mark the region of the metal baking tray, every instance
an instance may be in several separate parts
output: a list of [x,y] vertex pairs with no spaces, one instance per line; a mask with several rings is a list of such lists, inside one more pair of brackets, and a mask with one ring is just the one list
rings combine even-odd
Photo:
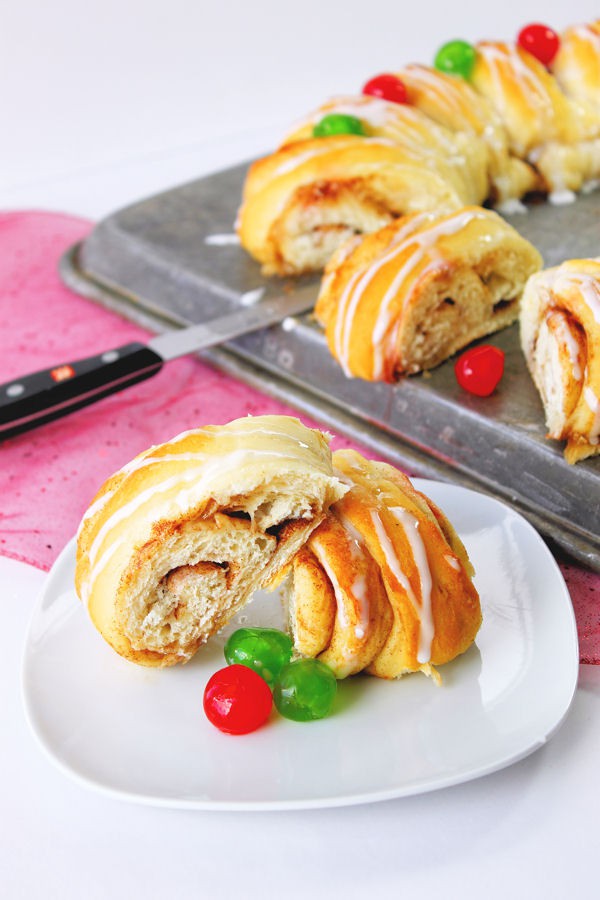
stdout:
[[[416,474],[457,483],[490,493],[519,510],[546,536],[578,560],[600,572],[600,456],[569,466],[563,458],[561,444],[546,440],[542,404],[526,369],[515,325],[487,339],[505,350],[507,367],[500,387],[489,399],[467,395],[456,385],[452,359],[429,373],[403,379],[395,385],[375,384],[347,378],[329,353],[320,327],[307,315],[235,340],[201,355],[210,362],[285,402]],[[316,299],[318,277],[295,279],[263,278],[257,265],[234,240],[234,226],[247,164],[208,176],[141,201],[102,220],[83,243],[72,248],[61,261],[61,277],[74,290],[157,332],[200,322],[277,294],[301,291]],[[600,191],[580,196],[573,204],[555,207],[540,202],[507,219],[540,250],[547,266],[570,258],[600,255]]]

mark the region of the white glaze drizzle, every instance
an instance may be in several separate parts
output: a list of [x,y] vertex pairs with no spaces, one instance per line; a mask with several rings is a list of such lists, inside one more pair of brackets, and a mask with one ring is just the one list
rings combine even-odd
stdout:
[[243,306],[249,306],[253,305],[257,303],[261,300],[264,295],[265,291],[265,287],[259,287],[259,288],[245,292],[240,297],[240,304]]
[[[429,214],[423,214],[407,222],[396,234],[393,242],[379,258],[352,276],[342,294],[338,305],[334,341],[335,352],[346,374],[350,375],[350,359],[352,328],[354,317],[363,294],[381,267],[409,248],[413,251],[393,278],[381,300],[371,336],[373,351],[373,375],[376,380],[383,377],[387,356],[394,352],[394,336],[388,336],[391,320],[389,308],[403,287],[404,288],[404,306],[410,298],[414,286],[403,286],[414,270],[432,250],[437,239],[444,235],[455,234],[475,219],[489,219],[490,213],[477,209],[460,211],[440,221]],[[431,266],[437,265],[437,256],[432,252]]]
[[[348,599],[355,609],[358,621],[356,625],[352,625],[348,616],[346,595],[348,592],[343,590],[335,572],[331,566],[327,557],[327,552],[318,535],[311,540],[310,546],[327,575],[333,587],[336,599],[338,617],[342,626],[346,630],[353,630],[355,637],[359,640],[364,640],[369,630],[369,619],[370,613],[369,600],[366,585],[366,579],[364,575],[355,578],[349,592],[352,596]],[[348,540],[347,545],[350,553],[358,564],[362,563],[363,555],[358,545],[352,540]],[[344,656],[349,660],[355,660],[356,654],[349,653],[347,647]]]
[[419,643],[417,661],[421,663],[428,663],[431,658],[431,647],[435,632],[431,601],[431,596],[433,581],[425,546],[419,532],[419,520],[403,507],[390,507],[390,511],[402,527],[412,550],[414,560],[418,570],[421,590]]
[[[292,154],[275,168],[273,173],[273,177],[278,177],[288,174],[305,163],[316,157],[334,152],[328,139],[314,141],[310,148],[301,153],[296,154]],[[399,146],[395,142],[385,138],[376,138],[362,137],[359,144],[376,145],[387,147],[395,147]]]
[[240,239],[238,235],[234,233],[224,233],[222,234],[212,234],[205,237],[204,243],[211,246],[217,246],[240,245]]
[[416,613],[420,616],[420,605],[415,595],[408,579],[402,569],[391,540],[386,530],[378,510],[372,509],[370,513],[373,524],[387,564],[390,570],[407,595]]
[[[550,97],[541,79],[533,69],[526,65],[514,44],[482,44],[477,46],[477,52],[486,62],[493,85],[493,101],[504,121],[511,136],[513,146],[519,156],[525,156],[528,148],[523,144],[518,130],[512,127],[511,110],[514,104],[501,73],[502,66],[509,66],[517,82],[526,104],[532,108],[532,119],[539,127],[543,122],[547,125],[554,122],[554,108]],[[540,114],[544,114],[545,120],[540,118]]]

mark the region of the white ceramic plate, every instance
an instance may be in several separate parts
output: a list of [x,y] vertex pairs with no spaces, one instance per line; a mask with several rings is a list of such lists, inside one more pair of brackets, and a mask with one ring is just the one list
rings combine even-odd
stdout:
[[[496,500],[455,486],[415,480],[416,485],[444,509],[462,537],[477,571],[476,584],[482,598],[483,624],[474,646],[462,657],[441,668],[443,687],[418,673],[393,682],[358,676],[341,684],[333,716],[317,722],[298,724],[274,714],[266,727],[244,737],[225,736],[208,723],[201,709],[206,679],[223,664],[223,636],[214,639],[186,666],[163,670],[146,669],[124,661],[106,645],[92,626],[73,589],[75,542],[70,543],[55,564],[33,614],[25,648],[23,677],[24,703],[33,731],[54,762],[70,775],[89,786],[123,798],[151,804],[204,809],[283,809],[333,806],[400,797],[461,783],[510,765],[543,745],[562,722],[573,698],[578,674],[578,651],[575,622],[569,596],[559,570],[541,538],[523,518]],[[273,624],[280,611],[274,595],[259,595],[243,613],[249,623]]]

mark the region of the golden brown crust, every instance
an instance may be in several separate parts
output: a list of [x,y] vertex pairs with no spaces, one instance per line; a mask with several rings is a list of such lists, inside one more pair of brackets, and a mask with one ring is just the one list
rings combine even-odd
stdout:
[[[319,580],[330,583],[325,592],[330,605],[332,593],[338,605],[338,615],[347,625],[324,653],[319,645],[320,658],[332,665],[339,677],[362,669],[381,678],[396,678],[408,672],[421,671],[436,678],[435,667],[456,657],[471,645],[482,621],[478,595],[472,581],[473,570],[464,547],[445,515],[424,495],[416,490],[408,478],[392,466],[367,460],[354,451],[337,451],[334,455],[334,464],[352,486],[342,499],[334,504],[328,517],[310,539],[313,552],[321,534],[328,534],[331,540],[322,543],[315,562],[320,566]],[[345,604],[340,614],[339,607],[352,589],[370,603],[368,625],[363,607],[361,635],[362,647],[357,655],[356,636],[352,630],[358,620],[347,617]],[[303,598],[304,583],[294,581],[291,617],[298,608],[310,620],[312,598]],[[349,552],[350,542],[360,553]],[[367,650],[366,637],[371,635],[372,641]]]
[[399,215],[432,208],[451,209],[465,203],[479,201],[465,186],[464,180],[446,159],[439,156],[432,160],[428,154],[382,139],[345,135],[294,143],[255,163],[249,170],[237,225],[241,243],[262,265],[265,273],[295,274],[321,269],[340,242],[356,233],[370,233]]
[[477,207],[467,207],[446,214],[423,214],[400,218],[385,228],[337,251],[327,266],[315,310],[316,317],[324,327],[329,348],[347,374],[370,380],[395,381],[399,376],[435,366],[472,341],[504,327],[517,319],[519,298],[528,276],[541,267],[541,258],[535,249],[494,212]]

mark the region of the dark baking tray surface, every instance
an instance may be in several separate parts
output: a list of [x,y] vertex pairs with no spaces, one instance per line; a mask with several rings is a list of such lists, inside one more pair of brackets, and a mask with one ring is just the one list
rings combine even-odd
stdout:
[[[225,344],[202,355],[218,366],[364,444],[417,474],[455,482],[491,493],[521,511],[545,534],[581,561],[600,571],[600,456],[570,466],[563,460],[561,444],[546,440],[542,406],[523,361],[516,325],[487,339],[506,351],[506,372],[497,393],[484,399],[464,394],[456,384],[451,360],[429,373],[404,379],[394,386],[346,378],[329,353],[320,328],[306,315]],[[100,222],[83,244],[71,249],[61,263],[62,278],[73,288],[157,332],[199,322],[283,292],[300,291],[316,298],[319,278],[263,279],[258,266],[233,240],[234,224],[247,165],[241,165],[162,193],[120,211]],[[553,207],[543,202],[507,219],[542,252],[547,266],[569,258],[600,255],[600,192],[580,196],[572,205]]]

